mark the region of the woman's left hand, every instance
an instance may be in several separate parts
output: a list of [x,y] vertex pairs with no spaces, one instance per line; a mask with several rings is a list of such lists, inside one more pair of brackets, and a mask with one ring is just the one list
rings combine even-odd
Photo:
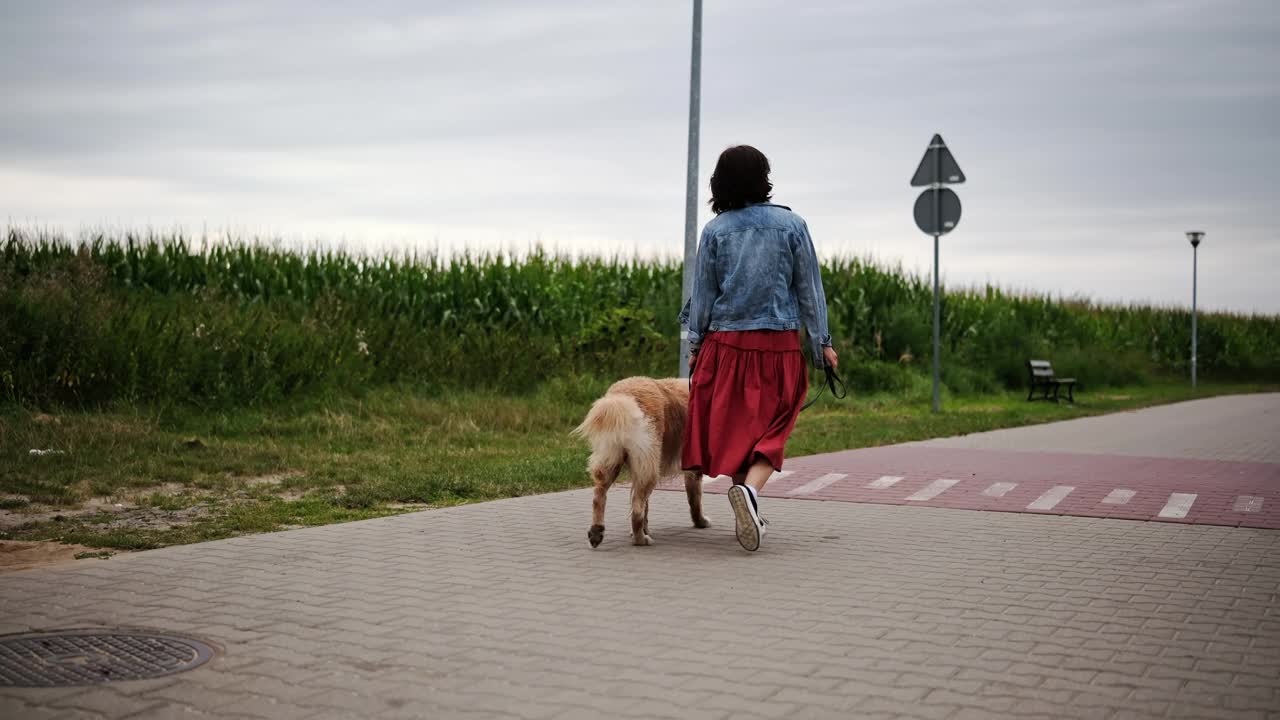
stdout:
[[823,347],[823,355],[826,365],[832,367],[834,370],[838,365],[838,357],[833,347],[828,346]]

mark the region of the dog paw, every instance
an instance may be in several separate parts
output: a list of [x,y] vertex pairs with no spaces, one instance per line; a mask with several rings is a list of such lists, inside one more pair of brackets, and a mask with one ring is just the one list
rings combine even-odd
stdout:
[[598,547],[602,541],[604,533],[604,525],[592,525],[588,532],[588,539],[591,547],[594,548]]
[[702,529],[703,528],[707,528],[711,526],[711,522],[704,516],[694,520],[694,527]]
[[637,546],[646,546],[654,544],[651,536],[644,534],[638,534],[633,536],[633,544]]

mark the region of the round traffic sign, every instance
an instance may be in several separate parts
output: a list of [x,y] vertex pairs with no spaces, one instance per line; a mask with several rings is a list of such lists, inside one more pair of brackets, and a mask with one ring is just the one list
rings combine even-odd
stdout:
[[[930,235],[943,235],[954,229],[961,218],[961,205],[957,194],[948,188],[938,188],[924,190],[916,201],[914,208],[915,222],[921,231]],[[935,193],[938,197],[935,203]]]

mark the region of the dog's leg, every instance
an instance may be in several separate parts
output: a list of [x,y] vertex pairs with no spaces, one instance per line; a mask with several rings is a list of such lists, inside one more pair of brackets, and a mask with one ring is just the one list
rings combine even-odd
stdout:
[[701,473],[695,472],[684,472],[684,479],[693,523],[696,528],[705,528],[710,526],[709,520],[703,515],[702,506],[702,480]]
[[632,493],[632,521],[633,545],[643,546],[652,544],[652,538],[648,535],[647,516],[649,496],[656,484],[656,478],[636,476],[633,480]]
[[614,466],[592,468],[592,474],[594,485],[592,522],[588,535],[589,542],[592,548],[598,547],[602,541],[604,532],[604,518],[607,492],[620,473],[621,466]]
[[644,517],[643,530],[645,535],[649,535],[649,528],[648,524],[649,514],[649,499],[647,496],[644,503]]

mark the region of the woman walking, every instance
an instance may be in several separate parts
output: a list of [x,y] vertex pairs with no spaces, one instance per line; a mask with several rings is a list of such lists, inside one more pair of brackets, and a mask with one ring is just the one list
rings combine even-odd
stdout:
[[728,148],[721,154],[711,179],[711,206],[716,215],[703,229],[698,250],[692,295],[680,319],[687,324],[691,353],[691,391],[682,460],[683,468],[712,476],[731,475],[734,483],[728,494],[735,515],[737,539],[746,551],[758,550],[767,525],[760,515],[758,495],[774,471],[782,468],[785,446],[806,395],[808,384],[798,329],[803,326],[808,335],[814,367],[838,364],[828,329],[826,303],[816,253],[804,220],[785,206],[770,203],[772,187],[768,160],[758,149],[743,145]]

